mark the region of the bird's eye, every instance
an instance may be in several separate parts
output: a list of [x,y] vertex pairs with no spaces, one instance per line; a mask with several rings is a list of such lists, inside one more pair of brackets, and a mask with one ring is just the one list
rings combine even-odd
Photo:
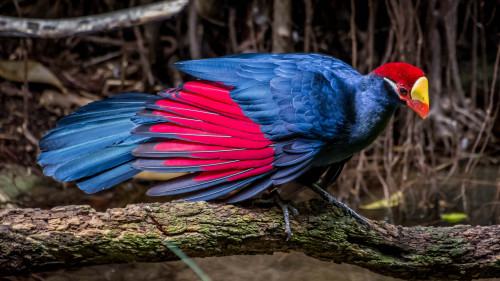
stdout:
[[408,92],[405,88],[401,88],[400,91],[401,95],[402,95],[406,96]]

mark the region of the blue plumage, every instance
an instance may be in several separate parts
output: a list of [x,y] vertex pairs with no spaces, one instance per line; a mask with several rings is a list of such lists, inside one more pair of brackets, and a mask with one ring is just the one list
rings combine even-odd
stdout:
[[203,201],[213,199],[227,194],[248,184],[258,180],[261,178],[264,178],[271,173],[265,173],[251,178],[247,178],[232,182],[220,185],[214,188],[208,189],[203,189],[199,191],[190,194],[183,199],[190,201]]
[[176,64],[178,68],[197,77],[221,82],[236,87],[230,92],[231,96],[241,107],[246,115],[259,124],[263,125],[262,130],[271,139],[276,139],[293,134],[315,139],[324,139],[329,142],[343,130],[346,115],[345,100],[356,91],[357,84],[363,76],[344,63],[330,57],[313,54],[246,54],[242,56],[232,56],[220,58],[183,62]]
[[[293,180],[314,166],[336,165],[341,168],[347,159],[371,143],[382,131],[399,103],[399,98],[386,92],[383,78],[375,75],[362,75],[343,62],[327,56],[312,54],[243,54],[219,58],[181,62],[174,65],[181,70],[198,78],[231,86],[229,96],[246,118],[257,124],[265,139],[270,141],[275,152],[271,170],[261,167],[263,171],[249,177],[231,179],[233,175],[200,178],[204,165],[189,167],[163,167],[163,159],[170,157],[184,157],[190,152],[156,150],[156,145],[168,139],[174,139],[204,144],[220,145],[216,139],[194,140],[190,137],[203,137],[203,128],[187,125],[178,131],[172,132],[156,128],[157,124],[163,122],[179,125],[179,122],[166,120],[157,110],[174,115],[185,106],[193,106],[200,110],[186,109],[176,117],[188,121],[195,120],[201,111],[218,116],[223,108],[210,110],[210,106],[182,99],[182,88],[163,91],[159,96],[130,93],[115,96],[105,101],[91,103],[59,121],[57,127],[45,135],[40,142],[40,147],[43,151],[38,160],[45,173],[62,181],[77,180],[79,187],[87,193],[91,193],[108,188],[144,170],[152,170],[162,172],[189,171],[193,173],[174,179],[150,189],[148,195],[167,195],[188,193],[187,200],[206,200],[228,195],[230,192],[239,191],[226,199],[231,202],[244,200],[260,192],[273,184],[277,185]],[[239,118],[237,112],[225,113],[224,118]],[[143,142],[152,142],[143,146],[134,154],[135,149]],[[166,105],[160,104],[163,99],[175,102]],[[238,148],[240,142],[226,144]],[[189,129],[202,130],[197,133],[189,133]]]
[[261,192],[272,186],[273,183],[271,178],[266,177],[262,178],[254,181],[247,186],[242,190],[233,195],[229,196],[225,201],[230,203],[234,203],[246,200],[255,196]]
[[308,170],[312,165],[313,160],[312,156],[311,158],[307,158],[300,162],[298,162],[293,165],[286,166],[278,170],[272,177],[274,185],[278,185],[286,183],[297,178]]
[[54,150],[73,146],[92,141],[98,138],[108,138],[113,137],[114,133],[120,134],[124,132],[127,132],[134,128],[134,124],[130,121],[130,117],[126,117],[124,118],[105,120],[91,121],[84,123],[83,122],[73,125],[61,126],[51,131],[42,138],[39,145],[41,150]]
[[148,140],[150,138],[131,135],[131,131],[138,126],[151,120],[146,119],[141,120],[134,116],[137,112],[145,108],[146,102],[159,100],[159,97],[136,93],[129,93],[115,96],[105,101],[93,102],[81,108],[76,112],[60,120],[56,128],[46,133],[40,141],[40,149],[44,151],[38,157],[39,165],[46,166],[44,173],[61,181],[78,180],[79,187],[87,193],[91,193],[108,188],[121,182],[140,172],[132,168],[130,161],[137,158],[130,153],[140,143]]
[[221,177],[208,180],[204,181],[198,181],[195,179],[197,174],[193,173],[184,176],[172,179],[165,183],[156,186],[148,190],[147,194],[151,196],[170,195],[180,194],[185,193],[192,192],[204,189],[210,187],[215,186],[214,190],[220,187],[224,188],[226,183],[227,183],[226,179],[232,177],[232,175],[226,175]]
[[[117,134],[104,138],[100,138],[84,143],[41,153],[38,158],[38,163],[41,165],[46,167],[44,173],[49,176],[54,176],[54,172],[61,166],[74,160],[80,159],[81,157],[95,153],[99,154],[100,151],[117,143],[129,143],[127,140],[136,139],[128,133]],[[60,181],[62,179],[56,178]]]
[[381,77],[371,75],[363,76],[342,61],[326,56],[314,54],[246,54],[218,58],[183,62],[176,64],[178,68],[197,77],[221,82],[235,87],[229,95],[239,104],[245,114],[261,126],[262,132],[273,141],[293,138],[315,140],[313,147],[317,155],[321,154],[313,164],[321,166],[341,161],[364,148],[379,135],[400,102],[397,96],[387,94]]
[[132,161],[130,161],[120,165],[112,167],[102,172],[89,177],[78,180],[77,184],[81,190],[82,190],[86,193],[90,194],[107,189],[124,181],[134,176],[140,172],[132,167]]
[[129,145],[123,146],[111,146],[101,150],[81,157],[73,160],[66,163],[55,171],[54,177],[62,181],[71,181],[90,176],[129,161],[135,158],[134,156],[130,154],[131,150],[137,146],[135,145]]

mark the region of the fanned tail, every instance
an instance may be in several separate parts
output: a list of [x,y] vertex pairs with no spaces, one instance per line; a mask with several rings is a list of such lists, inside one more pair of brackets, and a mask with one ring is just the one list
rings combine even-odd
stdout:
[[[166,195],[185,194],[185,199],[192,201],[206,200],[235,194],[249,186],[256,187],[253,183],[274,173],[273,161],[275,152],[274,143],[265,137],[260,130],[259,125],[244,115],[238,105],[229,96],[230,87],[206,81],[198,81],[185,83],[181,88],[164,90],[157,96],[138,94],[124,94],[115,96],[105,101],[95,102],[81,108],[76,112],[60,120],[55,128],[47,133],[40,142],[41,153],[38,160],[39,164],[45,167],[44,173],[61,181],[77,181],[78,186],[87,193],[94,193],[111,187],[144,171],[163,175],[177,173],[181,176],[166,181],[151,189],[148,195]],[[245,198],[254,192],[247,192],[236,198]]]
[[[183,194],[186,200],[195,201],[222,198],[229,202],[238,202],[256,195],[272,185],[284,183],[296,178],[311,166],[313,157],[318,151],[314,143],[305,143],[295,139],[283,141],[271,139],[261,131],[261,125],[243,113],[239,103],[235,102],[230,94],[234,87],[206,81],[187,82],[181,88],[164,90],[157,96],[141,94],[124,94],[115,96],[107,100],[91,103],[59,121],[56,128],[48,132],[40,142],[41,153],[38,159],[39,164],[44,167],[44,173],[61,181],[77,181],[78,186],[86,193],[94,193],[111,187],[136,175],[143,171],[160,175],[178,174],[179,176],[165,181],[149,190],[147,195],[158,196]],[[260,120],[266,119],[267,112],[273,110],[272,104],[264,102],[253,105],[250,111],[261,112]],[[240,89],[233,89],[242,103],[252,100],[251,93]],[[257,91],[256,96],[262,95],[261,91]]]
[[132,167],[132,163],[135,158],[131,153],[141,142],[149,141],[148,137],[135,136],[130,133],[135,128],[143,124],[156,121],[134,116],[145,107],[145,103],[154,102],[162,98],[156,96],[137,93],[129,93],[111,97],[110,99],[91,103],[81,108],[76,112],[61,119],[58,123],[56,128],[46,133],[39,143],[40,148],[43,152],[38,156],[38,163],[44,167],[44,173],[60,181],[69,181],[76,180],[79,187],[86,193],[92,193],[109,188],[135,175],[141,171]]

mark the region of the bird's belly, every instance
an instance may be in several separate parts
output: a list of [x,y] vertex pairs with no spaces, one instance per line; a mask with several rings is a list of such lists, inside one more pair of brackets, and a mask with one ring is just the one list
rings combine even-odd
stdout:
[[316,157],[315,166],[320,166],[329,165],[333,163],[339,162],[348,158],[372,144],[376,138],[380,135],[386,126],[390,117],[387,118],[372,128],[372,129],[357,137],[349,137],[350,141],[342,143],[334,142],[326,146]]
[[337,145],[339,144],[327,147],[320,152],[316,157],[314,164],[314,166],[326,166],[334,163],[339,162],[351,156],[363,148],[359,149],[349,146],[351,145]]

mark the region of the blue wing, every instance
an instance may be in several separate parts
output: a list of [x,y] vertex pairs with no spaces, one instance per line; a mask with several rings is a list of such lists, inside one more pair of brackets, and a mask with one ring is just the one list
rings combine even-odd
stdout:
[[354,107],[352,85],[363,76],[343,62],[330,57],[314,54],[243,54],[219,58],[181,62],[176,65],[179,69],[199,78],[219,82],[235,87],[230,94],[232,99],[239,104],[245,114],[261,126],[262,131],[272,140],[295,138],[304,138],[318,140],[325,142],[335,142],[336,138],[343,138],[348,134],[349,126],[352,122]]
[[296,178],[313,166],[314,157],[328,144],[345,143],[350,134],[351,126],[354,122],[354,87],[362,76],[347,64],[331,57],[314,54],[244,54],[218,58],[182,62],[175,64],[180,70],[202,79],[219,82],[235,87],[230,92],[231,97],[242,109],[244,114],[260,125],[262,132],[271,140],[275,142],[276,158],[274,165],[278,169],[272,176],[273,184],[281,184]]

